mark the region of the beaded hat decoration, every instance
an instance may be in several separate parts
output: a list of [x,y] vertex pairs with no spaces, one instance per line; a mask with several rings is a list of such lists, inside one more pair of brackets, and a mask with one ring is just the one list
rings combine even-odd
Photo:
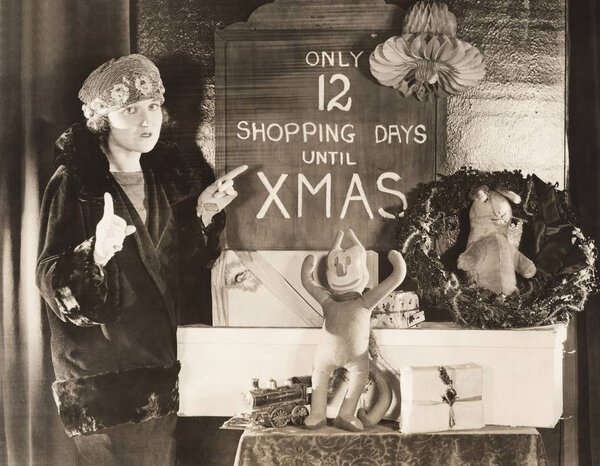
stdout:
[[165,91],[158,69],[152,61],[140,54],[133,54],[119,58],[107,61],[91,73],[84,82],[78,96],[83,103],[82,109],[87,121],[98,119],[114,111],[125,107],[130,104],[142,100],[154,98],[163,103],[164,99],[163,95]]

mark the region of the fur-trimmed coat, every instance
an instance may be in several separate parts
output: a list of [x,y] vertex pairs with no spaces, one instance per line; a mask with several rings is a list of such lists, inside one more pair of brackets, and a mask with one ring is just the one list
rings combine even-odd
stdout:
[[[223,214],[216,215],[210,227],[205,229],[195,213],[197,197],[202,188],[179,157],[173,146],[160,142],[152,152],[142,155],[141,162],[145,180],[148,205],[148,218],[145,226],[130,201],[109,171],[108,161],[100,149],[100,141],[83,127],[75,126],[57,141],[57,161],[60,165],[48,184],[43,199],[41,213],[40,249],[36,273],[37,283],[46,302],[51,332],[52,357],[57,381],[53,385],[54,396],[68,435],[85,434],[128,422],[139,422],[176,412],[178,407],[177,375],[179,370],[176,354],[176,329],[182,309],[197,306],[197,290],[204,288],[195,281],[207,274],[201,270],[211,265],[219,253],[219,235],[224,223]],[[122,249],[103,267],[95,265],[93,257],[95,227],[103,214],[103,192],[113,195],[115,214],[136,227],[135,233],[125,238]]]

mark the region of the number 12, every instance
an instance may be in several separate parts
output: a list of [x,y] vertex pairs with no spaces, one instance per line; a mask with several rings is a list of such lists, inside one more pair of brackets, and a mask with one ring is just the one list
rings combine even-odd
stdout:
[[[345,75],[337,73],[331,76],[329,83],[332,84],[336,81],[342,81],[343,85],[343,89],[334,97],[328,101],[326,110],[330,111],[335,108],[346,112],[350,110],[352,103],[352,97],[348,97],[346,102],[343,106],[339,101],[342,97],[348,93],[350,89],[350,81]],[[325,78],[322,73],[319,77],[319,98],[318,109],[321,111],[325,110]]]

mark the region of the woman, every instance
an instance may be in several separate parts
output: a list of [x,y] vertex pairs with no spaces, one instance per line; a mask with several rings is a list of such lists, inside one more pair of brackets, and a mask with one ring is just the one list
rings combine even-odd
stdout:
[[174,432],[178,405],[176,343],[176,329],[180,308],[193,305],[194,282],[201,274],[200,268],[210,266],[219,253],[219,234],[224,224],[223,209],[237,196],[232,179],[247,168],[239,167],[202,190],[172,146],[159,140],[163,119],[164,88],[157,67],[144,56],[135,54],[107,62],[91,73],[79,91],[87,126],[74,125],[57,140],[57,168],[44,193],[41,216],[40,253],[37,268],[37,283],[47,304],[53,361],[57,379],[52,390],[67,433],[74,437],[81,464],[173,465],[175,454]]

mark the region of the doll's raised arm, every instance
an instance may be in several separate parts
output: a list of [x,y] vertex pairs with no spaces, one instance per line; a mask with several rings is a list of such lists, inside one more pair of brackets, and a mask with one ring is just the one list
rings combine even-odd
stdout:
[[306,256],[302,265],[301,272],[301,280],[304,287],[315,300],[322,306],[326,299],[330,297],[330,293],[325,289],[318,285],[314,279],[312,274],[315,264],[315,257],[313,254]]
[[391,249],[388,254],[388,259],[394,268],[391,275],[382,282],[366,293],[363,297],[363,301],[367,309],[371,310],[377,306],[390,293],[402,283],[406,275],[406,263],[400,252]]

